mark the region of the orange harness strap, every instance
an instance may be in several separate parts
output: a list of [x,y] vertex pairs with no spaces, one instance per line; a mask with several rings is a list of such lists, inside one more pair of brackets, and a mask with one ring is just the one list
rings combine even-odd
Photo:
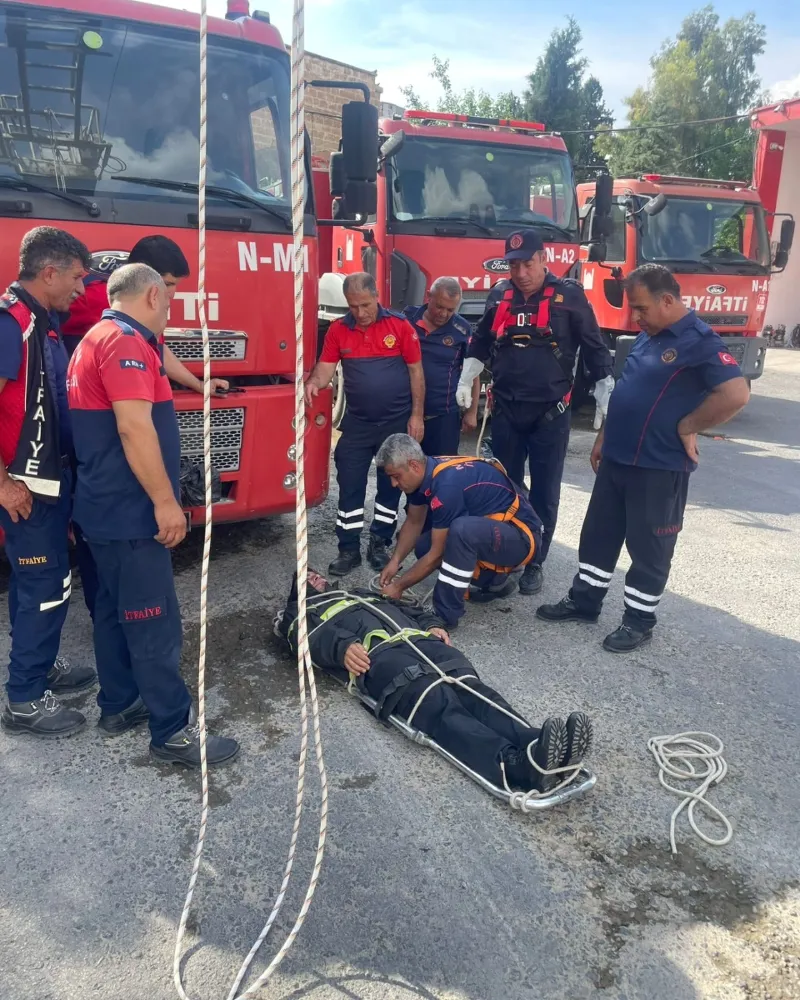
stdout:
[[[529,527],[516,517],[519,507],[519,496],[515,495],[513,502],[505,512],[485,515],[488,519],[513,524],[524,533],[529,542],[529,552],[520,565],[525,566],[530,562],[535,553],[535,539]],[[461,457],[446,458],[435,467],[432,474],[434,478],[443,470],[468,462],[480,462],[491,465],[499,471],[508,479],[507,471],[498,460],[493,458],[489,460],[476,457],[460,456]],[[499,573],[509,573],[518,567],[504,567],[482,561],[478,561],[473,578],[478,578],[481,570],[485,569]]]

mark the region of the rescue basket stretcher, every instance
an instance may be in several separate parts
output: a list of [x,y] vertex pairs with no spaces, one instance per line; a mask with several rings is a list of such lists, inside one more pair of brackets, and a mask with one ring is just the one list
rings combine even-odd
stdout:
[[[543,793],[534,790],[526,792],[512,790],[493,783],[470,768],[429,736],[393,713],[384,720],[413,742],[429,748],[446,760],[494,797],[506,803],[510,808],[525,813],[542,811],[563,804],[588,792],[595,786],[597,779],[596,774],[582,763],[573,770],[570,775],[549,792]],[[353,683],[342,680],[340,684],[353,695],[377,718],[379,705],[377,701]],[[395,622],[372,605],[371,610],[383,618],[400,633],[397,637],[406,642],[419,652],[411,639],[401,633]],[[343,591],[328,592],[328,597],[334,600],[344,595],[366,604],[365,600]],[[278,617],[273,628],[277,634]],[[313,666],[324,673],[321,667]]]

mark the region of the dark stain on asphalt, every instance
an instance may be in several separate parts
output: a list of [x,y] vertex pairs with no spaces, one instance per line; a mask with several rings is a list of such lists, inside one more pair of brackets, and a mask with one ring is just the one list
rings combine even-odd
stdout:
[[364,773],[343,777],[337,783],[337,787],[343,790],[356,790],[368,788],[376,781],[378,777],[377,773]]

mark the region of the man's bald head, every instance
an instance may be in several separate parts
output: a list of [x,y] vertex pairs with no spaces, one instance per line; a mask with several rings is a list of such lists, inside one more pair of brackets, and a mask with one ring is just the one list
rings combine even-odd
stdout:
[[143,263],[134,263],[121,266],[114,271],[108,280],[107,292],[111,308],[126,314],[160,337],[166,327],[169,310],[169,296],[164,280],[154,269]]

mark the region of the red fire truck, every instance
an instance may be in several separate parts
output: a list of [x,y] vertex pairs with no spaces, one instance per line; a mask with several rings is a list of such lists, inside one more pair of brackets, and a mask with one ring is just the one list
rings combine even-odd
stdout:
[[[759,378],[763,370],[767,342],[758,336],[763,326],[771,274],[785,266],[792,240],[793,224],[787,219],[775,255],[771,250],[764,211],[757,191],[744,182],[648,174],[635,178],[614,180],[612,204],[613,229],[608,240],[605,263],[582,263],[579,275],[601,326],[614,343],[619,335],[639,333],[623,295],[621,279],[637,266],[650,262],[666,265],[677,277],[685,304],[692,309],[721,336],[749,379]],[[578,202],[584,233],[592,232],[595,183],[578,185]],[[619,343],[618,369],[629,341]]]
[[[197,260],[199,76],[199,16],[193,13],[127,0],[0,0],[0,285],[16,278],[19,239],[31,228],[44,223],[68,230],[89,246],[98,272],[112,268],[143,235],[161,231],[179,243],[190,263]],[[294,510],[294,322],[289,148],[290,62],[283,41],[266,14],[247,15],[247,0],[229,0],[228,19],[208,19],[208,315],[213,375],[229,379],[236,392],[212,402],[212,461],[222,480],[223,498],[215,507],[215,519],[228,522]],[[195,274],[182,286],[173,304],[166,339],[175,354],[197,374],[203,374]],[[322,392],[310,414],[306,458],[306,489],[310,505],[321,503],[328,490],[331,395]],[[309,191],[307,222],[306,355],[313,364],[316,349],[317,245],[312,195]],[[184,455],[202,462],[202,397],[188,391],[175,392]]]

